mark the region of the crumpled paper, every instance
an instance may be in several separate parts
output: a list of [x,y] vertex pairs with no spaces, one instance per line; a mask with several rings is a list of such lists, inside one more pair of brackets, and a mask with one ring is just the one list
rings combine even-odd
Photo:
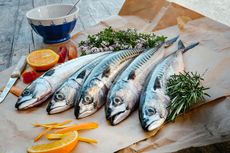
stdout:
[[[89,117],[80,120],[76,120],[72,109],[60,114],[52,115],[47,115],[46,110],[47,102],[38,107],[23,111],[17,111],[14,107],[17,98],[10,93],[5,100],[0,106],[0,134],[0,153],[25,153],[27,147],[35,144],[33,139],[42,129],[33,128],[32,123],[60,122],[67,119],[71,119],[76,123],[80,123],[90,121],[98,122],[99,128],[94,130],[79,132],[80,135],[98,140],[98,144],[93,145],[80,142],[73,152],[90,153],[108,153],[117,151],[145,138],[150,138],[145,147],[152,146],[146,151],[157,152],[165,152],[195,145],[199,145],[212,143],[229,139],[229,110],[230,108],[228,99],[218,104],[203,108],[199,110],[195,110],[188,115],[178,119],[175,123],[168,124],[160,130],[156,137],[151,137],[154,134],[154,132],[147,133],[143,131],[140,125],[137,110],[127,120],[116,126],[111,126],[106,121],[103,108],[93,115]],[[230,32],[230,28],[206,18],[202,18],[188,23],[185,27],[183,31],[179,31],[176,25],[160,31],[155,32],[159,35],[164,35],[170,38],[174,37],[179,34],[186,46],[193,42],[199,41],[200,45],[183,55],[187,71],[196,71],[201,74],[204,74],[204,85],[211,88],[207,92],[212,96],[206,100],[211,100],[230,93],[229,89],[230,85],[229,77],[230,71],[229,67],[230,63],[230,45],[229,40]],[[136,16],[114,16],[88,29],[78,36],[72,41],[76,44],[83,39],[89,34],[95,33],[106,27],[111,26],[117,29],[135,28],[140,31],[151,32],[154,28],[152,24],[141,18]],[[0,83],[0,87],[5,85],[9,78],[12,68],[0,73],[1,78]],[[17,86],[25,87],[21,80],[18,80]],[[206,131],[210,131],[215,136],[211,137]],[[43,138],[39,143],[46,142]]]
[[[42,123],[47,122],[62,121],[67,119],[71,119],[77,123],[91,121],[98,122],[99,128],[95,130],[80,132],[81,136],[97,139],[99,143],[95,145],[86,144],[80,142],[73,152],[97,153],[106,152],[113,152],[145,138],[150,137],[153,133],[147,133],[142,130],[139,122],[137,110],[126,120],[117,126],[111,126],[106,122],[104,114],[104,108],[100,109],[98,112],[91,116],[80,120],[75,120],[73,109],[60,114],[52,115],[47,115],[45,108],[47,103],[35,108],[24,111],[17,111],[14,107],[17,98],[10,93],[5,100],[0,106],[1,122],[0,130],[1,134],[0,141],[0,149],[1,153],[23,153],[28,146],[34,145],[33,139],[42,129],[33,128],[31,124],[37,122]],[[229,67],[230,63],[230,56],[229,47],[230,49],[229,37],[230,29],[207,18],[204,18],[190,22],[181,34],[176,25],[172,27],[156,32],[158,34],[163,34],[171,38],[179,34],[186,46],[193,42],[199,41],[200,45],[184,54],[184,59],[187,71],[196,71],[204,76],[205,80],[204,85],[211,88],[207,92],[212,96],[206,100],[214,99],[221,96],[229,94],[230,83],[229,78],[230,71]],[[217,105],[213,105],[204,109],[199,110],[195,110],[186,117],[178,119],[175,123],[170,124],[161,129],[157,136],[148,140],[156,147],[151,148],[151,153],[153,148],[158,149],[161,151],[175,150],[195,145],[201,145],[205,143],[212,143],[229,139],[229,122],[230,118],[229,111],[229,101],[225,101]],[[6,83],[10,75],[11,69],[1,73],[1,87]],[[19,79],[17,86],[26,87]],[[213,133],[214,136],[207,135],[207,133]],[[114,24],[117,22],[109,21],[109,23]],[[44,138],[41,142],[45,141]]]
[[143,26],[142,29],[150,30],[155,31],[163,29],[177,24],[177,20],[176,19],[181,16],[186,16],[194,20],[202,17],[202,15],[198,13],[172,2],[165,0],[126,0],[119,13],[120,16],[135,16],[145,20],[148,25],[149,26]]
[[[229,127],[230,115],[230,98],[226,98],[230,96],[230,82],[229,78],[230,72],[229,65],[230,67],[230,43],[229,45],[230,28],[207,18],[204,18],[193,21],[186,25],[183,32],[177,31],[181,34],[181,38],[187,44],[198,40],[201,44],[196,48],[183,54],[186,68],[187,71],[197,72],[203,74],[204,80],[203,84],[211,89],[207,91],[212,97],[206,97],[208,103],[201,106],[184,115],[180,116],[174,123],[169,123],[163,126],[158,133],[152,131],[152,136],[147,139],[143,139],[119,151],[119,153],[132,152],[167,153],[190,147],[206,145],[230,140],[230,131]],[[164,34],[173,37],[177,30],[175,27],[171,27],[164,30],[156,32],[158,34]]]

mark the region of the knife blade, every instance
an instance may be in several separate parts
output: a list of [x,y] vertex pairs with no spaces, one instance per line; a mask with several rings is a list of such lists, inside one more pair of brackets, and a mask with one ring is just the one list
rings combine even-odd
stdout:
[[2,103],[6,97],[9,92],[11,88],[15,83],[19,77],[20,77],[21,73],[25,67],[26,65],[26,56],[22,56],[16,66],[13,72],[12,73],[10,78],[8,82],[5,87],[0,96],[0,103]]

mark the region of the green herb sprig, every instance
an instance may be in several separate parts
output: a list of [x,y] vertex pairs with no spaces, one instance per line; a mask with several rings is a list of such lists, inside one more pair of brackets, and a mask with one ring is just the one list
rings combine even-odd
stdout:
[[[165,41],[166,37],[164,36],[157,36],[153,33],[148,34],[144,33],[138,33],[135,29],[119,30],[115,30],[111,27],[109,27],[96,34],[88,36],[87,40],[79,42],[79,46],[87,55],[87,52],[91,53],[92,52],[102,51],[106,51],[106,48],[109,48],[109,50],[117,51],[119,50],[135,48],[141,47],[142,48],[150,48],[154,47],[158,44]],[[92,50],[92,51],[89,50],[93,49]]]
[[171,100],[171,102],[168,107],[169,111],[169,115],[168,115],[167,119],[173,121],[179,114],[183,113],[188,110],[192,106],[197,103],[205,100],[204,96],[210,96],[204,91],[210,88],[203,87],[201,83],[203,79],[198,73],[189,72],[185,72],[177,75],[172,75],[167,81],[167,93]]

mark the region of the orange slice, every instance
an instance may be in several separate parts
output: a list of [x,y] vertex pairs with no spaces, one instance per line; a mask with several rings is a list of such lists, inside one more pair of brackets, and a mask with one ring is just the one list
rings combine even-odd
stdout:
[[59,55],[57,54],[53,51],[49,49],[40,49],[42,50],[38,50],[34,51],[27,56],[27,63],[35,70],[47,70],[51,68],[57,63],[59,59]]
[[30,147],[26,150],[30,153],[68,153],[72,151],[75,147],[77,145],[78,139],[78,135],[77,131],[72,131],[74,132],[70,132],[63,135],[60,140],[57,140],[50,143],[42,144]]

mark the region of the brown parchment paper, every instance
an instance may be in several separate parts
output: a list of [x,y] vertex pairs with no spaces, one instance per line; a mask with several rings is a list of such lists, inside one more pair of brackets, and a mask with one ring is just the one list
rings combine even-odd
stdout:
[[[0,134],[0,153],[24,153],[28,146],[34,145],[33,139],[42,129],[33,128],[31,124],[37,122],[42,123],[47,122],[62,121],[67,119],[71,119],[76,123],[94,121],[99,123],[99,128],[95,130],[80,132],[79,135],[99,140],[97,145],[91,145],[84,143],[79,143],[73,152],[88,153],[110,153],[125,147],[144,138],[150,137],[153,133],[145,133],[141,128],[138,117],[137,111],[132,114],[127,120],[116,126],[110,126],[106,121],[104,115],[104,108],[100,109],[98,112],[91,116],[80,120],[76,120],[73,114],[73,109],[60,114],[52,115],[47,115],[45,108],[47,103],[35,108],[25,111],[16,111],[14,107],[17,98],[10,93],[5,100],[0,106]],[[229,81],[230,69],[229,70],[230,62],[230,28],[227,27],[206,18],[202,18],[189,23],[182,32],[177,29],[177,26],[172,27],[156,32],[158,34],[164,34],[170,38],[180,34],[181,38],[186,45],[192,42],[199,41],[200,45],[184,54],[186,70],[200,73],[204,73],[205,80],[204,85],[210,87],[208,93],[212,96],[206,100],[214,99],[221,96],[229,94],[230,80]],[[230,116],[229,112],[230,106],[228,99],[218,105],[214,105],[192,112],[186,117],[178,119],[175,123],[170,124],[163,128],[157,136],[148,140],[153,144],[150,152],[165,152],[179,149],[195,145],[201,145],[205,143],[212,143],[218,141],[223,141],[229,139],[230,130],[229,127]],[[126,27],[117,19],[115,17],[97,26],[103,28],[110,25],[120,25],[115,28]],[[4,86],[9,78],[12,68],[0,73],[0,86]],[[19,79],[17,86],[26,87]],[[95,27],[88,31],[91,33],[93,29],[100,30]],[[135,27],[142,25],[131,24]],[[130,23],[127,18],[125,24]],[[76,39],[73,41],[77,42],[80,40]],[[134,18],[131,19],[133,24]],[[46,140],[42,139],[41,143]],[[152,150],[154,148],[159,150]]]
[[167,27],[172,26],[177,24],[177,17],[183,16],[187,16],[192,19],[196,19],[202,17],[200,14],[175,3],[167,1],[168,0],[126,0],[119,13],[120,16],[135,16],[145,20],[148,25],[147,27],[145,26],[141,28],[152,29],[152,31],[154,31],[166,28]]

